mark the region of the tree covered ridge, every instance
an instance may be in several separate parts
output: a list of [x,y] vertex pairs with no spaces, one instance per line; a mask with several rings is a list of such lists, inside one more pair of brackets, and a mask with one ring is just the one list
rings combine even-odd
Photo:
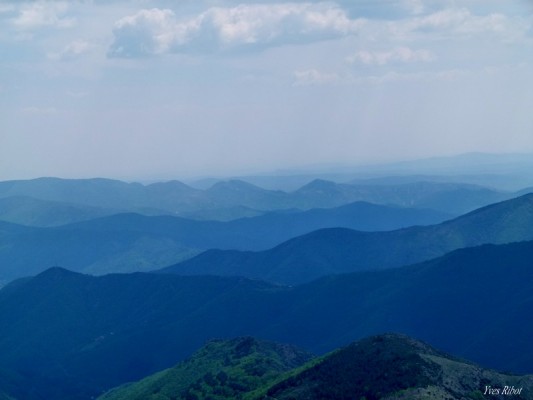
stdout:
[[235,339],[225,340],[211,340],[191,357],[172,368],[151,376],[135,384],[128,385],[111,391],[102,397],[103,400],[137,399],[142,400],[189,400],[210,399],[214,400],[229,399],[241,399],[248,393],[271,382],[281,374],[307,362],[312,358],[311,354],[290,345],[260,340],[250,337],[240,337]]
[[[310,355],[291,346],[262,341],[249,337],[210,342],[189,359],[175,367],[104,395],[100,400],[144,399],[151,400],[221,400],[235,399],[252,400],[380,400],[429,400],[448,399],[453,400],[482,399],[486,387],[503,387],[507,385],[522,389],[515,399],[533,399],[533,376],[521,376],[505,375],[450,356],[408,336],[396,334],[384,334],[366,338],[323,356],[310,359]],[[185,379],[192,370],[196,374],[194,379]]]

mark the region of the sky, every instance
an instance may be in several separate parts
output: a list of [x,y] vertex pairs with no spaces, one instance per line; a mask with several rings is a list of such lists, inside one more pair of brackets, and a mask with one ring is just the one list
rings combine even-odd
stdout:
[[106,177],[124,179],[162,179],[243,174],[316,165],[356,165],[476,152],[533,153],[533,0],[376,0],[326,1],[138,0],[0,1],[0,180],[55,176],[69,178]]

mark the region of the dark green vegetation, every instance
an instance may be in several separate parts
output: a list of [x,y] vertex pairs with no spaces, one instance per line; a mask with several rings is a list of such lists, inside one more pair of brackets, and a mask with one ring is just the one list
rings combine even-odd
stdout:
[[137,274],[90,277],[55,268],[34,277],[13,282],[0,291],[0,370],[8,370],[25,378],[24,390],[39,394],[23,396],[16,391],[8,394],[25,399],[86,399],[112,387],[140,378],[173,365],[209,339],[249,335],[297,345],[316,353],[323,353],[362,337],[382,332],[400,332],[420,338],[444,350],[493,368],[530,374],[533,363],[533,331],[531,285],[533,278],[533,241],[498,246],[488,245],[456,251],[438,259],[409,267],[328,277],[305,285],[291,288],[238,278],[208,277],[187,277],[159,274]]
[[282,374],[299,366],[310,360],[312,356],[308,353],[298,349],[293,346],[258,340],[251,337],[245,337],[229,340],[212,340],[190,358],[170,369],[165,370],[133,384],[124,386],[112,391],[101,397],[102,400],[158,400],[185,399],[189,400],[211,399],[215,400],[230,399],[242,399],[243,395],[271,383]]
[[455,249],[489,243],[499,244],[533,239],[533,193],[516,198],[487,206],[455,219],[436,225],[421,227],[413,227],[387,232],[361,232],[340,228],[320,230],[288,241],[272,249],[260,252],[249,252],[210,250],[184,262],[164,269],[163,272],[190,275],[214,274],[219,275],[235,275],[287,284],[299,284],[326,275],[374,269],[381,269],[397,267],[437,257]]
[[[317,358],[288,373],[284,373],[289,366],[285,359],[295,353],[291,347],[262,342],[249,338],[209,343],[189,359],[172,368],[153,375],[136,383],[120,387],[99,398],[101,400],[132,400],[239,399],[258,400],[262,399],[295,400],[347,400],[358,399],[377,400],[386,398],[392,400],[482,399],[485,386],[500,388],[511,386],[522,389],[521,394],[512,397],[518,399],[533,399],[533,376],[519,376],[505,375],[447,355],[423,343],[402,335],[387,334],[364,339],[337,350],[323,357]],[[292,358],[292,365],[304,362],[302,357]],[[245,352],[237,350],[245,343],[251,343]]]
[[318,209],[301,212],[272,212],[259,217],[239,219],[227,222],[209,221],[199,221],[167,216],[144,216],[136,214],[120,214],[53,228],[35,228],[10,226],[0,238],[0,279],[6,280],[37,273],[53,265],[62,265],[76,271],[98,274],[113,272],[147,271],[167,266],[197,254],[201,250],[212,248],[227,249],[257,250],[271,247],[291,238],[320,228],[338,226],[367,230],[392,229],[415,224],[428,224],[444,220],[447,216],[436,211],[383,206],[360,202],[330,209]]
[[332,353],[314,365],[307,367],[291,376],[265,390],[267,394],[263,399],[287,400],[291,399],[322,400],[349,400],[356,399],[377,400],[385,398],[389,400],[427,400],[446,399],[450,400],[481,399],[486,385],[494,387],[514,386],[522,389],[522,394],[512,397],[519,399],[533,399],[533,376],[511,376],[484,369],[470,363],[450,357],[425,344],[405,336],[393,335],[382,335],[361,340]]
[[301,372],[271,387],[267,392],[267,396],[278,399],[300,398],[313,399],[331,399],[346,400],[356,398],[379,399],[399,391],[411,388],[424,388],[433,383],[431,378],[438,375],[438,367],[432,363],[425,360],[418,354],[420,350],[432,350],[414,347],[419,343],[410,343],[407,338],[401,338],[394,336],[382,336],[361,341],[348,346],[328,356],[316,365]]

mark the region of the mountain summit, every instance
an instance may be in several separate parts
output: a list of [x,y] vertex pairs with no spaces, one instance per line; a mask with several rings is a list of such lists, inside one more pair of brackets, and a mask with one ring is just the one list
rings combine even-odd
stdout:
[[[350,400],[355,399],[378,400],[466,400],[485,399],[488,393],[493,399],[503,399],[508,394],[517,399],[533,399],[533,376],[512,376],[485,369],[479,366],[443,353],[424,343],[404,335],[394,334],[383,334],[360,340],[302,365],[305,354],[297,351],[291,346],[259,341],[253,338],[241,338],[208,343],[192,357],[172,368],[150,376],[136,383],[117,388],[102,396],[98,400],[143,400],[148,399],[171,400],[231,400],[237,399],[254,400]],[[295,369],[286,370],[291,363]]]

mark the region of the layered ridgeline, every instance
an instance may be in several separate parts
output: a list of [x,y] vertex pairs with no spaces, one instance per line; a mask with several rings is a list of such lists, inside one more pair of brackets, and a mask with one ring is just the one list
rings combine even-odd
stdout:
[[249,252],[210,250],[179,264],[163,269],[163,273],[174,273],[182,275],[204,275],[209,274],[227,276],[233,275],[265,280],[286,284],[299,284],[327,275],[374,269],[383,269],[401,266],[437,257],[455,249],[489,243],[500,244],[533,239],[533,194],[529,194],[481,208],[458,218],[430,226],[420,226],[385,232],[362,232],[341,228],[320,230],[290,240],[272,249],[259,252]]
[[[227,220],[258,215],[267,211],[292,209],[331,208],[358,201],[406,207],[428,208],[458,215],[488,204],[513,197],[513,193],[493,190],[479,186],[459,183],[429,182],[411,182],[403,184],[387,185],[340,184],[323,180],[315,180],[294,191],[267,190],[240,180],[221,181],[204,190],[195,189],[177,180],[146,185],[103,179],[69,180],[53,178],[41,178],[32,180],[0,182],[0,199],[4,199],[4,210],[0,210],[0,218],[11,222],[47,226],[87,219],[97,213],[124,212],[133,212],[149,215],[176,215],[198,219]],[[6,199],[18,196],[19,203],[15,200]],[[27,198],[47,201],[40,203]],[[25,200],[20,204],[21,197]]]
[[226,249],[257,250],[270,248],[288,239],[322,228],[337,226],[370,231],[394,229],[414,225],[427,225],[445,220],[449,215],[436,211],[378,205],[358,202],[331,209],[314,209],[303,212],[291,211],[273,212],[257,217],[240,219],[226,222],[210,221],[200,221],[168,216],[144,216],[137,214],[122,214],[51,228],[30,228],[4,223],[5,232],[0,225],[0,281],[35,274],[53,265],[62,265],[76,271],[97,274],[113,272],[128,272],[152,270],[176,263],[211,248]]
[[488,204],[514,197],[511,193],[498,191],[475,185],[444,182],[412,182],[401,184],[381,185],[343,184],[317,179],[291,193],[299,204],[311,204],[315,207],[330,207],[334,205],[356,200],[362,200],[378,204],[393,204],[401,206],[428,208],[458,215],[465,213]]
[[118,213],[118,210],[109,208],[94,207],[83,205],[37,199],[26,196],[11,196],[13,197],[0,198],[0,220],[30,226],[43,227],[56,226],[98,218]]
[[491,245],[459,250],[438,259],[409,267],[328,277],[297,287],[285,287],[241,278],[223,277],[186,277],[171,275],[142,273],[93,277],[54,268],[35,277],[15,281],[0,291],[0,368],[25,378],[24,390],[38,395],[18,396],[25,399],[86,399],[126,382],[133,381],[173,365],[189,355],[209,339],[249,335],[296,345],[318,354],[326,352],[359,338],[382,332],[400,332],[422,339],[444,350],[489,367],[521,373],[531,373],[533,362],[533,331],[531,285],[533,278],[533,241],[496,246]]
[[358,399],[377,400],[381,399],[396,400],[453,400],[495,398],[533,399],[533,375],[525,376],[505,375],[447,355],[423,343],[401,335],[387,334],[364,339],[319,358],[315,359],[292,371],[284,372],[288,363],[284,361],[295,352],[290,346],[282,346],[249,338],[245,338],[209,343],[192,357],[172,368],[161,372],[135,383],[118,388],[100,397],[99,400],[188,400],[223,399],[262,400],[274,399],[283,400],[347,400]]

